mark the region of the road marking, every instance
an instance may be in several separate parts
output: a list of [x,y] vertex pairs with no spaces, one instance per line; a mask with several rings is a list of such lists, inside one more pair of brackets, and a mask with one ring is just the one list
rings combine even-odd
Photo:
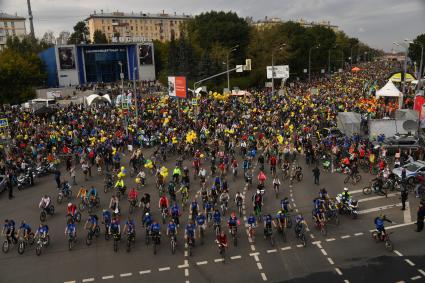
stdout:
[[257,262],[257,266],[259,270],[262,270],[262,266],[260,262]]
[[119,277],[127,277],[132,276],[132,273],[124,273],[119,275],[121,276]]
[[312,234],[310,234],[310,237],[313,239],[316,237]]
[[311,243],[314,245],[322,244],[321,243],[321,241],[315,241]]
[[144,271],[139,271],[139,273],[140,275],[147,274],[151,273],[151,270],[142,270]]
[[405,262],[409,264],[411,266],[415,266],[415,264],[411,261],[409,259],[405,259]]
[[267,277],[266,277],[265,273],[261,273],[261,274],[263,281],[267,281]]
[[340,269],[339,268],[335,268],[335,270],[341,277],[343,275]]
[[365,234],[362,232],[358,232],[360,233],[355,233],[354,236],[360,236]]
[[259,252],[254,252],[256,253],[251,253],[248,255],[253,256],[258,256],[259,254]]
[[66,281],[63,283],[76,283],[76,281],[74,280],[72,281]]
[[399,281],[395,283],[405,283],[405,281],[401,280],[403,281]]
[[296,204],[294,203],[293,202],[293,207],[296,208]]
[[[184,254],[185,257],[189,256],[188,255],[188,251],[185,251]],[[186,248],[186,247],[185,246],[185,248]]]
[[393,252],[399,256],[401,257],[404,255],[397,250],[394,250]]
[[270,249],[272,250],[267,250],[267,253],[272,253],[277,252],[277,249]]
[[158,271],[162,272],[160,271],[166,271],[170,270],[170,267],[164,267],[162,268],[158,268]]
[[337,239],[333,238],[329,238],[325,240],[328,242],[334,241]]
[[214,262],[220,262],[224,260],[221,258],[217,259],[215,259]]
[[[384,196],[374,196],[370,197],[361,199],[358,200],[359,203],[369,201],[380,199],[385,199],[386,197]],[[391,194],[387,194],[387,197],[392,197],[400,195],[400,193],[389,193]]]
[[350,194],[355,194],[364,192],[363,191],[363,189],[358,189],[360,190],[356,190],[350,191]]
[[412,277],[411,280],[413,280],[413,281],[421,278],[421,277],[419,274],[418,276]]
[[399,203],[398,204],[394,204],[388,205],[377,207],[372,208],[359,211],[358,214],[365,214],[379,211],[387,209],[396,208],[394,207],[399,207],[403,204]]
[[110,275],[108,276],[103,276],[102,279],[103,280],[113,279],[114,277],[114,275]]
[[205,265],[209,262],[207,261],[201,261],[203,262],[199,262],[195,263],[199,266],[200,265]]
[[250,247],[252,251],[255,251],[256,250],[254,245],[251,245]]
[[[411,223],[406,223],[398,224],[386,227],[385,228],[386,230],[398,228],[411,225],[414,224],[416,224],[416,222],[409,222]],[[375,229],[371,229],[373,230],[369,230],[369,232],[373,232],[377,230]]]
[[83,279],[82,281],[83,283],[88,282],[92,282],[96,279],[92,278],[86,278],[88,279]]
[[188,277],[189,275],[189,270],[187,269],[185,269],[185,276]]
[[179,270],[181,268],[186,268],[190,266],[188,264],[184,264],[182,265],[178,265]]
[[297,208],[295,208],[295,212],[299,212]]
[[254,255],[254,258],[256,262],[259,262],[259,257],[256,255]]
[[344,239],[352,237],[349,235],[343,235],[345,236],[341,236],[341,239]]
[[411,213],[409,203],[407,200],[405,210],[403,211],[403,215],[404,223],[407,223],[412,222]]
[[295,199],[291,198],[291,201],[294,202],[294,200]]
[[425,272],[421,269],[418,269],[419,272],[424,276],[425,276]]
[[350,283],[349,280],[344,280],[344,283]]
[[243,257],[240,255],[238,255],[236,256],[229,257],[233,260],[236,259],[240,259]]
[[304,246],[302,244],[298,244],[298,245],[295,246],[299,248],[300,248]]
[[334,263],[332,259],[328,257],[327,259],[331,265],[334,265]]
[[306,231],[309,232],[310,232],[310,230],[307,226],[306,228]]
[[326,251],[322,248],[323,249],[320,249],[323,255],[326,256],[328,255]]
[[289,246],[281,248],[282,251],[289,250],[292,248]]

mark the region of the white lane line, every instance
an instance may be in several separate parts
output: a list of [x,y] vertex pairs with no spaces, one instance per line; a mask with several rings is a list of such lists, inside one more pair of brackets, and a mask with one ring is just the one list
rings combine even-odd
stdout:
[[172,268],[168,267],[164,267],[162,268],[158,268],[158,271],[161,271],[159,272],[164,271],[168,271]]
[[221,258],[217,259],[214,259],[214,262],[220,262],[224,260]]
[[233,260],[236,259],[240,259],[243,257],[240,255],[236,255],[238,256],[233,256],[229,257]]
[[340,269],[339,268],[335,268],[335,270],[341,277],[343,275]]
[[185,277],[188,277],[189,275],[189,270],[187,269],[185,269]]
[[140,275],[147,274],[151,273],[151,270],[142,270],[144,271],[139,271],[139,273]]
[[109,275],[107,276],[103,276],[102,279],[103,280],[113,279],[114,277],[114,275]]
[[189,267],[188,260],[184,260],[184,264],[182,265],[178,265],[178,268],[185,268]]
[[294,200],[295,199],[291,198],[291,201],[294,202]]
[[76,281],[74,280],[72,281],[66,281],[63,283],[76,283]]
[[[412,221],[414,222],[408,222],[400,224],[393,225],[391,226],[385,227],[386,230],[393,229],[406,226],[414,224],[416,224],[416,222]],[[375,230],[371,230],[371,232],[373,231]]]
[[[358,200],[359,203],[362,202],[370,201],[380,199],[385,199],[386,197],[384,196],[372,196],[374,197],[370,197],[361,199]],[[401,194],[399,193],[389,193],[391,194],[387,194],[387,197],[391,197],[398,196]]]
[[405,283],[405,281],[401,280],[402,281],[398,281],[395,283]]
[[256,250],[254,245],[250,245],[251,250],[254,251]]
[[262,266],[260,262],[257,262],[257,266],[259,270],[262,270]]
[[267,281],[267,277],[266,277],[265,273],[261,273],[261,274],[263,281]]
[[344,283],[350,283],[350,281],[348,280],[344,280]]
[[88,282],[92,282],[96,279],[92,278],[86,278],[88,279],[83,279],[82,281],[83,283]]
[[310,237],[313,239],[315,239],[315,236],[312,234],[310,234]]
[[404,255],[397,250],[394,250],[393,252],[399,256],[401,257]]
[[412,281],[420,279],[421,277],[419,274],[418,276],[412,277],[411,280],[414,280]]
[[311,243],[314,245],[322,244],[321,243],[321,241],[315,241]]
[[332,259],[328,257],[327,259],[330,264],[333,265],[334,265],[334,263]]
[[362,232],[358,232],[360,233],[355,233],[354,236],[360,236],[365,234]]
[[295,212],[299,212],[300,211],[296,208],[295,207]]
[[411,266],[415,266],[415,264],[411,261],[409,259],[405,259],[405,262],[409,264]]
[[195,263],[199,266],[200,265],[205,265],[209,262],[207,261],[201,261],[203,262],[199,262]]
[[350,194],[354,194],[361,193],[364,191],[361,189],[357,190],[350,191]]
[[310,230],[307,226],[306,228],[306,231],[309,232],[310,232]]
[[412,222],[410,207],[408,200],[406,203],[406,207],[404,211],[403,210],[403,215],[404,223],[407,223]]
[[424,276],[425,276],[425,272],[421,269],[418,269],[418,273],[419,272]]
[[[184,251],[184,256],[187,257],[188,257],[188,251]],[[185,248],[187,248],[186,246]]]
[[127,277],[132,276],[132,273],[124,273],[119,275],[121,276],[119,277]]
[[277,252],[277,249],[270,249],[272,250],[267,250],[267,253],[272,253]]
[[343,235],[345,236],[341,236],[341,239],[344,239],[352,237],[349,235]]
[[301,244],[299,244],[295,246],[299,248],[303,247],[305,247]]
[[289,250],[292,248],[289,246],[281,248],[282,251]]
[[337,240],[334,238],[329,238],[325,240],[327,241],[325,242],[329,242]]
[[294,203],[293,202],[293,207],[296,208],[296,204]]
[[328,255],[326,251],[322,248],[323,249],[320,249],[323,255],[326,256]]
[[362,210],[359,211],[358,214],[365,214],[379,211],[387,209],[389,209],[402,206],[401,202],[396,204],[386,205],[384,206],[376,207],[368,209]]
[[259,252],[254,252],[256,253],[251,253],[248,255],[253,256],[258,256],[259,254]]

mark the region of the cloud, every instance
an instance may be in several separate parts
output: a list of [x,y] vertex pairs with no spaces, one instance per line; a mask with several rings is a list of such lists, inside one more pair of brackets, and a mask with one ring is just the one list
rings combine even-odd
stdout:
[[[400,1],[396,0],[286,0],[218,0],[214,1],[208,0],[181,0],[175,1],[167,0],[143,1],[143,5],[139,0],[123,0],[118,2],[114,0],[74,0],[68,1],[46,0],[38,0],[32,2],[35,29],[37,36],[42,36],[45,31],[52,30],[57,34],[63,30],[71,31],[76,22],[84,19],[95,10],[109,12],[113,11],[159,13],[166,7],[165,13],[196,14],[212,10],[236,11],[240,17],[250,16],[257,20],[266,17],[278,17],[284,20],[291,20],[304,19],[308,21],[318,21],[325,20],[337,25],[350,36],[358,37],[362,41],[374,47],[390,50],[392,42],[407,37],[416,37],[419,33],[424,33],[425,19],[425,1],[419,0]],[[26,0],[0,0],[2,10],[11,14],[17,13],[23,16],[27,16]]]

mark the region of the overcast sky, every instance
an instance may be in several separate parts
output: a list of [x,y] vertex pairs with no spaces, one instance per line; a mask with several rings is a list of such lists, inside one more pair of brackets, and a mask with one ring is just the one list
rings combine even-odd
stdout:
[[[415,37],[419,34],[425,33],[425,0],[159,0],[151,1],[129,0],[70,0],[66,1],[60,0],[32,0],[32,7],[36,36],[42,36],[46,31],[51,30],[57,35],[62,30],[72,31],[73,26],[77,21],[85,19],[92,11],[102,9],[106,12],[118,11],[131,12],[160,13],[163,9],[167,13],[176,13],[196,14],[207,11],[214,10],[234,11],[240,16],[245,17],[250,16],[255,20],[262,19],[266,16],[271,17],[278,17],[284,20],[297,19],[301,18],[310,21],[317,21],[326,20],[338,26],[350,36],[358,37],[362,41],[373,47],[389,51],[393,47],[392,42]],[[26,0],[0,0],[0,11],[27,17],[27,7]],[[29,23],[26,29],[29,30]]]

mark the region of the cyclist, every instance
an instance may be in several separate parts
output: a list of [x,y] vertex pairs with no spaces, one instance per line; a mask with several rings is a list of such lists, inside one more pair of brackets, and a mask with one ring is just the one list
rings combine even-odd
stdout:
[[153,223],[153,219],[150,213],[148,212],[147,211],[143,217],[142,221],[142,225],[145,227],[151,227],[149,226]]
[[40,203],[39,204],[39,208],[47,210],[49,210],[51,205],[51,199],[48,195],[44,195],[41,199]]
[[179,182],[179,179],[181,175],[181,171],[180,167],[176,165],[174,169],[173,170],[173,181],[177,183]]
[[182,200],[185,199],[186,201],[189,195],[188,188],[188,186],[184,184],[182,184],[182,185],[178,191],[176,192],[178,193],[180,192],[182,196]]
[[140,206],[143,205],[144,213],[149,212],[150,208],[150,194],[145,192],[140,201]]
[[281,201],[281,210],[286,213],[289,213],[289,211],[291,208],[289,201],[289,198],[288,197],[284,197]]
[[201,229],[205,231],[206,218],[204,214],[201,212],[200,211],[196,217],[196,225],[198,226],[199,234],[200,236],[201,234]]
[[[125,192],[125,186],[124,181],[122,177],[119,177],[115,185],[115,189],[116,188],[118,192],[119,189],[122,193],[123,195]],[[122,173],[117,174],[119,175]]]
[[179,207],[177,203],[174,203],[171,208],[171,216],[174,223],[178,228],[179,225],[179,221],[180,211]]
[[394,223],[392,221],[387,218],[386,219],[386,215],[381,213],[379,216],[374,219],[374,223],[377,231],[378,233],[379,238],[381,238],[386,234],[385,227],[384,228],[385,221],[390,223]]
[[199,171],[198,177],[199,176],[202,184],[203,183],[204,183],[206,179],[206,175],[207,175],[206,169],[201,167]]
[[237,206],[242,205],[243,201],[243,197],[241,193],[239,192],[237,192],[235,196],[235,203]]
[[6,219],[3,228],[2,234],[6,236],[6,238],[8,241],[9,243],[12,239],[14,243],[17,243],[17,240],[15,232],[15,224],[14,220],[11,219],[9,220]]
[[95,231],[95,230],[98,225],[98,219],[97,215],[93,214],[90,214],[84,226],[84,229],[89,229],[87,230]]
[[95,187],[93,186],[91,186],[90,190],[87,195],[88,198],[90,203],[94,206],[96,205],[98,200],[97,191]]
[[252,198],[254,209],[255,210],[257,214],[261,214],[261,210],[263,202],[263,196],[261,194],[260,190],[257,190],[255,194],[254,194]]
[[120,210],[119,205],[119,200],[117,196],[116,195],[112,195],[109,206],[109,208],[113,211],[114,215],[115,215],[119,214]]
[[164,210],[167,212],[169,207],[169,201],[165,194],[166,193],[164,193],[159,200],[158,205],[158,207],[162,213],[163,209]]
[[175,222],[174,223],[174,219],[171,219],[167,227],[167,232],[166,232],[169,237],[173,237],[174,236],[176,241],[177,230],[177,226]]
[[222,232],[216,237],[216,242],[219,246],[219,247],[221,246],[225,248],[227,248],[228,244],[227,246],[227,237],[224,231],[220,231]]
[[109,228],[109,234],[116,236],[116,235],[120,236],[121,235],[121,231],[120,224],[117,218],[114,217],[112,220],[111,224]]
[[69,222],[66,227],[65,230],[65,236],[72,236],[70,237],[76,238],[76,226],[74,222]]
[[220,211],[216,208],[213,214],[213,220],[214,226],[218,226],[220,229],[221,220],[221,216]]
[[110,224],[112,219],[112,215],[110,211],[105,209],[103,209],[102,213],[102,217],[103,223],[108,224]]
[[17,234],[19,235],[19,234],[22,229],[23,233],[23,238],[26,240],[28,240],[29,235],[31,232],[31,228],[29,224],[27,224],[23,219],[22,221]]
[[192,241],[192,245],[196,244],[195,243],[195,236],[196,226],[192,220],[189,220],[189,223],[186,225],[185,230],[185,238],[188,243],[191,241]]
[[279,177],[278,179],[277,177],[273,179],[273,188],[278,191],[279,191],[279,190],[281,183],[279,179]]
[[227,191],[228,190],[224,190],[221,194],[219,198],[221,204],[224,205],[225,210],[227,210],[228,204],[228,200],[229,202],[230,197]]
[[251,230],[253,230],[256,226],[256,218],[252,212],[248,217],[247,221],[248,225],[248,229]]
[[192,217],[193,221],[195,219],[197,215],[199,210],[199,206],[195,198],[194,198],[191,203],[190,206],[190,210]]
[[273,220],[271,215],[269,214],[267,214],[264,218],[264,223],[263,221],[264,227],[264,237],[270,236],[269,233],[270,230],[271,232],[272,226],[272,222]]
[[322,188],[319,192],[319,198],[321,198],[323,200],[327,200],[329,197],[327,190],[324,188]]
[[170,199],[170,200],[175,201],[176,201],[176,187],[174,182],[172,181],[170,181],[168,185],[168,192]]
[[153,222],[150,226],[150,234],[152,237],[153,238],[158,240],[158,245],[160,242],[160,224],[154,221]]
[[205,214],[208,222],[212,219],[213,205],[212,201],[209,198],[205,204]]
[[313,218],[315,221],[316,225],[319,225],[319,223],[324,222],[325,222],[326,218],[325,217],[324,211],[322,207],[316,207],[318,208],[314,208],[313,213]]
[[80,200],[84,200],[87,196],[87,189],[83,186],[81,186],[77,194],[77,199],[80,198],[82,199]]
[[300,214],[296,216],[295,221],[295,232],[297,235],[301,234],[306,224],[306,223],[302,215]]
[[350,193],[348,192],[348,188],[345,187],[341,195],[341,199],[344,205],[347,205],[351,197]]
[[237,217],[235,212],[232,212],[230,218],[229,216],[228,223],[229,233],[231,233],[233,228],[234,230],[235,228],[235,232],[237,232],[237,227],[240,223],[239,219]]
[[69,215],[73,218],[74,218],[77,208],[77,206],[76,205],[72,203],[68,203],[67,208],[67,215]]
[[125,223],[124,227],[124,231],[126,231],[128,235],[132,236],[130,237],[135,237],[135,221],[129,217]]

